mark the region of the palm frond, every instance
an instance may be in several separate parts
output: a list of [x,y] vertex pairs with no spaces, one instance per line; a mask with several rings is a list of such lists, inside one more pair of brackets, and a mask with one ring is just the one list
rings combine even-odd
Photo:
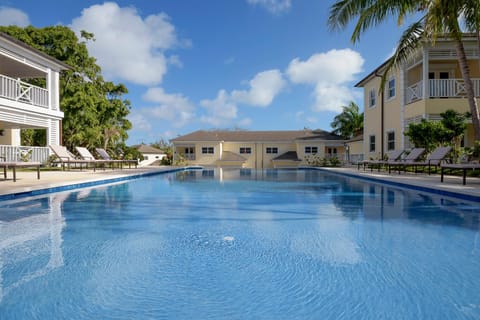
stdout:
[[348,25],[354,18],[362,13],[367,7],[371,6],[371,3],[375,1],[371,0],[340,0],[333,5],[330,10],[328,21],[327,23],[331,30],[335,30],[342,29]]
[[422,44],[427,38],[425,32],[423,19],[420,20],[410,25],[403,33],[397,44],[397,47],[393,56],[389,60],[385,66],[381,80],[379,94],[383,92],[386,83],[387,77],[394,69],[398,67],[402,64],[408,61],[418,50]]

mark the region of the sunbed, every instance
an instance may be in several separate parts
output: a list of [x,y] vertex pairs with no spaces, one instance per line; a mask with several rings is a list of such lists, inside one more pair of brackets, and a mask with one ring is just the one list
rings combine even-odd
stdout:
[[407,165],[411,164],[416,161],[424,154],[425,150],[424,148],[414,148],[402,159],[395,161],[386,162],[385,164],[388,168],[388,172],[391,173],[391,169],[394,168],[398,168],[399,172],[403,168]]
[[32,167],[36,168],[37,172],[37,179],[40,179],[40,169],[41,163],[39,162],[12,162],[0,161],[0,167],[3,167],[4,171],[4,178],[6,181],[7,177],[7,169],[12,169],[13,175],[13,182],[16,182],[16,169],[19,168],[28,168]]
[[442,163],[446,161],[446,158],[452,149],[452,147],[449,146],[445,147],[437,147],[432,153],[428,155],[427,159],[424,161],[413,161],[404,163],[402,166],[405,172],[407,167],[414,167],[414,172],[417,173],[417,167],[428,167],[428,174],[432,173],[431,172],[431,167],[438,167]]
[[446,170],[451,170],[449,171],[456,170],[461,170],[463,174],[463,185],[466,185],[466,175],[468,170],[480,170],[480,164],[474,163],[466,163],[464,164],[441,164],[441,182],[445,181],[444,180],[444,175]]
[[124,163],[129,165],[129,167],[130,169],[132,164],[136,166],[134,167],[137,168],[138,162],[137,160],[132,160],[124,159],[116,160],[112,159],[106,150],[102,148],[96,148],[97,153],[101,156],[103,160],[106,160],[113,161],[121,166],[124,164]]
[[[77,159],[70,153],[66,147],[57,145],[50,145],[50,148],[58,159],[54,162],[58,162],[62,165],[62,169],[65,170],[65,166],[66,164],[69,170],[72,164],[79,165],[81,170],[84,164],[88,169],[88,165],[96,164],[95,163],[95,162],[91,160]],[[94,167],[93,165],[94,169],[95,171],[95,165]]]
[[384,166],[388,166],[389,163],[395,163],[400,160],[401,157],[404,152],[404,150],[395,150],[388,156],[388,160],[365,160],[358,164],[358,169],[360,168],[360,164],[363,164],[364,172],[368,166],[373,172],[373,168],[376,167],[380,171],[381,167]]
[[79,146],[75,147],[78,153],[83,160],[88,160],[92,162],[92,164],[96,165],[98,164],[102,166],[105,171],[106,164],[111,164],[113,170],[113,164],[116,163],[115,160],[111,160],[97,159],[93,156],[87,148],[83,147],[77,147]]

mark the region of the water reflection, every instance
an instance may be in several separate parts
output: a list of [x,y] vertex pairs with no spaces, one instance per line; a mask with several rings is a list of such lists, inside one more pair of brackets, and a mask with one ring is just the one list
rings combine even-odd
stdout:
[[[193,182],[207,179],[222,182],[230,180],[289,182],[275,186],[275,191],[307,192],[319,196],[329,196],[337,210],[350,219],[374,219],[378,220],[391,219],[406,219],[424,223],[449,225],[477,230],[480,228],[480,203],[398,187],[381,184],[314,170],[265,170],[216,168],[213,169],[177,172],[175,180],[185,182]],[[279,192],[274,195],[272,200],[281,205],[285,193]]]
[[[25,201],[8,203],[0,208],[0,302],[12,290],[36,278],[43,276],[64,265],[62,250],[62,230],[66,226],[65,219],[62,213],[62,205],[68,194],[63,192],[49,196]],[[42,265],[33,264],[29,262],[40,257],[42,261],[47,261]]]

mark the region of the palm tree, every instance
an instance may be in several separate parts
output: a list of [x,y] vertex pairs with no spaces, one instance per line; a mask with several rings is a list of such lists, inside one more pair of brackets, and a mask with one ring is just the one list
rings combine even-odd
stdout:
[[420,14],[420,18],[405,29],[397,45],[395,53],[385,66],[386,68],[382,78],[381,91],[383,90],[388,72],[404,63],[423,43],[427,42],[434,45],[438,35],[446,35],[454,41],[459,64],[463,78],[468,101],[476,140],[480,140],[480,121],[479,113],[462,38],[463,36],[458,17],[463,16],[467,30],[474,30],[477,34],[480,30],[480,6],[477,0],[339,0],[331,7],[328,23],[332,29],[344,29],[356,16],[358,19],[351,37],[352,42],[358,41],[362,32],[385,21],[388,17],[394,16],[400,24],[408,17],[415,17]]
[[335,117],[330,126],[335,130],[331,132],[340,135],[345,139],[351,138],[363,130],[363,111],[361,114],[359,111],[359,107],[355,102],[351,101],[348,106],[342,106],[343,111]]

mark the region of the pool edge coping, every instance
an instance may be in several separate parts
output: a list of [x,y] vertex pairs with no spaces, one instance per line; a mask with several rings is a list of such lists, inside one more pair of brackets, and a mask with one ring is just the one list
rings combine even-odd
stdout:
[[363,176],[352,173],[329,170],[325,168],[315,167],[302,167],[298,169],[307,170],[314,170],[326,172],[339,175],[346,176],[363,180],[370,181],[382,184],[394,186],[409,189],[431,193],[433,194],[447,196],[469,201],[480,202],[480,196],[470,195],[464,193],[432,188],[434,187],[420,186],[418,185],[384,179],[376,177],[367,176]]
[[147,172],[134,173],[119,177],[114,177],[96,180],[77,182],[69,184],[47,187],[30,190],[21,191],[3,194],[0,195],[0,202],[42,195],[59,192],[92,187],[102,185],[111,184],[126,181],[137,179],[145,177],[183,171],[203,169],[201,166],[190,166],[186,167],[183,167]]

